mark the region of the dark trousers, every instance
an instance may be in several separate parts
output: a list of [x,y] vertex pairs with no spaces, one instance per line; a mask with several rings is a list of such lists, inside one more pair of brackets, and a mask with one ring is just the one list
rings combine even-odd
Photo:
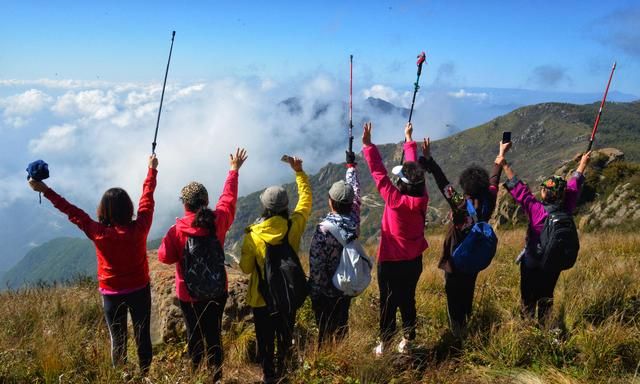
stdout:
[[112,361],[114,366],[119,366],[127,362],[127,313],[131,314],[136,345],[140,368],[143,373],[147,373],[149,369],[152,359],[152,347],[150,333],[151,295],[150,284],[144,288],[127,294],[103,295],[103,302],[105,318],[111,337],[111,349]]
[[312,306],[315,316],[316,324],[319,330],[318,343],[321,346],[327,338],[334,338],[338,340],[342,339],[348,332],[348,323],[350,303],[352,298],[348,296],[330,297],[321,295],[311,297]]
[[215,370],[215,377],[219,380],[222,376],[222,370],[223,354],[221,334],[222,318],[227,297],[214,301],[208,301],[190,302],[180,301],[180,307],[182,311],[186,326],[188,351],[194,368],[198,367],[204,358],[206,358],[206,366],[211,369]]
[[291,357],[292,347],[292,335],[295,318],[295,314],[289,318],[283,318],[280,314],[273,315],[266,306],[253,308],[253,312],[259,359],[263,370],[264,382],[269,383],[274,383],[284,376]]
[[561,271],[547,268],[527,268],[523,260],[520,265],[521,279],[520,288],[521,294],[523,315],[532,318],[536,318],[536,307],[537,309],[537,317],[538,321],[541,325],[545,324],[553,304],[553,293]]
[[410,340],[415,339],[416,331],[416,314],[415,293],[418,280],[422,271],[422,256],[420,255],[415,259],[407,261],[383,262],[378,263],[377,269],[378,281],[380,296],[380,336],[382,341],[387,342],[394,336],[396,329],[396,312],[399,307],[402,318],[404,337]]
[[447,305],[450,328],[454,334],[459,335],[464,328],[472,312],[472,307],[477,273],[473,274],[466,274],[458,272],[450,273],[445,271],[445,290],[447,298]]

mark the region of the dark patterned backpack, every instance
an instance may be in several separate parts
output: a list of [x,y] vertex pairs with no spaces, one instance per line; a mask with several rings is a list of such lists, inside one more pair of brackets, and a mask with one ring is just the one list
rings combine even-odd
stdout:
[[225,258],[224,251],[217,237],[213,236],[188,236],[183,253],[183,274],[187,289],[191,297],[199,301],[213,300],[226,296],[227,292],[227,279],[225,267]]
[[540,238],[535,256],[543,267],[555,270],[565,270],[573,267],[576,261],[580,245],[577,230],[572,215],[566,212],[562,209],[554,205],[549,205],[544,207],[548,213]]

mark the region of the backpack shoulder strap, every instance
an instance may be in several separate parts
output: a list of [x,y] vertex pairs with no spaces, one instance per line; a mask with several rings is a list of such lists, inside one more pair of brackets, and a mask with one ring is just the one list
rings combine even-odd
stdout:
[[478,218],[477,213],[473,204],[472,198],[471,200],[470,198],[466,200],[466,208],[469,215],[473,220],[474,224],[478,222]]
[[334,238],[344,247],[346,245],[346,241],[345,240],[342,236],[337,226],[330,222],[325,220],[319,224],[325,229],[329,231]]

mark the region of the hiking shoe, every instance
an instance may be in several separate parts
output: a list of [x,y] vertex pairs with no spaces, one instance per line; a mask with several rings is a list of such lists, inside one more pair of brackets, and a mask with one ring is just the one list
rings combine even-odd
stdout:
[[381,340],[373,350],[375,357],[382,357],[382,356],[384,352],[384,344]]
[[404,354],[409,352],[411,345],[411,341],[403,337],[401,341],[399,343],[397,347],[398,354],[399,353]]

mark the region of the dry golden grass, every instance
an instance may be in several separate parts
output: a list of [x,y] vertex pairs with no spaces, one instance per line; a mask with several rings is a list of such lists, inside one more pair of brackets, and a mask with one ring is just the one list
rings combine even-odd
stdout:
[[[522,320],[519,313],[519,270],[513,260],[524,244],[524,230],[499,231],[500,244],[498,253],[491,266],[480,274],[477,283],[473,314],[467,339],[460,345],[448,334],[442,271],[435,268],[441,251],[442,235],[428,235],[431,248],[424,254],[424,270],[417,290],[418,322],[418,345],[412,357],[390,353],[377,360],[371,352],[375,344],[378,328],[378,293],[376,280],[364,294],[354,299],[351,309],[349,336],[343,342],[317,350],[315,343],[317,332],[309,302],[298,312],[297,367],[290,377],[292,382],[308,383],[526,383],[639,382],[640,352],[640,234],[610,232],[581,234],[582,249],[576,267],[562,273],[557,289],[553,320],[549,329],[540,329],[530,322]],[[72,287],[33,288],[17,292],[5,292],[0,295],[0,382],[66,383],[123,382],[122,373],[111,368],[109,354],[109,335],[103,320],[101,299],[94,284],[85,282]],[[225,381],[236,383],[257,382],[260,378],[260,370],[252,357],[255,347],[253,324],[238,324],[224,336],[226,354]],[[156,383],[205,383],[206,372],[190,372],[184,343],[157,345],[149,381]],[[128,371],[136,372],[135,348],[130,341]],[[128,382],[141,382],[135,376]]]

